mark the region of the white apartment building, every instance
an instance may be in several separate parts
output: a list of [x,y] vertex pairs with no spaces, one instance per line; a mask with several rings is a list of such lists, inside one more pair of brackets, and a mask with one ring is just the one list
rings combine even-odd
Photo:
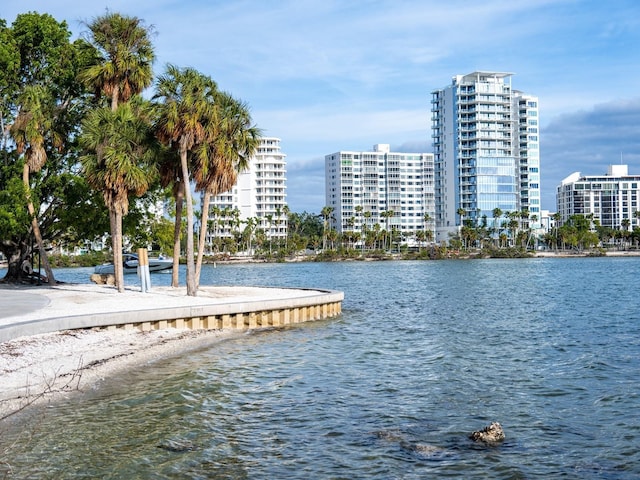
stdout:
[[561,224],[566,222],[571,215],[593,215],[593,220],[598,220],[601,226],[618,230],[625,228],[630,231],[635,227],[640,227],[640,218],[638,218],[640,195],[640,175],[628,175],[628,165],[610,165],[606,175],[583,176],[580,172],[576,172],[565,178],[557,188],[557,211],[560,215]]
[[478,71],[465,75],[456,75],[449,86],[432,92],[432,131],[435,171],[435,208],[436,242],[446,242],[451,234],[456,234],[464,219],[471,219],[476,226],[486,220],[487,225],[493,226],[495,209],[500,209],[503,213],[528,210],[531,228],[539,228],[540,210],[540,175],[538,98],[512,89],[511,73]]
[[[387,231],[394,229],[408,235],[420,230],[433,229],[433,220],[435,213],[433,185],[434,180],[433,161],[433,153],[401,153],[391,152],[388,144],[379,144],[373,146],[373,151],[341,151],[325,156],[325,190],[326,206],[333,208],[331,226],[340,232],[348,231],[361,232],[364,223],[369,231],[377,224]],[[394,215],[388,217],[382,212],[390,212]],[[425,215],[429,216],[430,222],[425,222]]]
[[269,239],[283,238],[287,237],[286,192],[286,156],[281,150],[279,138],[271,137],[263,137],[256,153],[250,160],[248,170],[239,174],[236,185],[229,191],[212,198],[209,218],[214,219],[216,211],[222,217],[220,222],[216,222],[215,231],[208,231],[208,237],[217,236],[229,237],[233,235],[234,226],[233,220],[244,222],[251,218],[257,221],[256,227],[263,230]]

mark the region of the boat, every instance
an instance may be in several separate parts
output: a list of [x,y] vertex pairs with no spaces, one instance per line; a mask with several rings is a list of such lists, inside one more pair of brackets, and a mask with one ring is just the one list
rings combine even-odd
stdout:
[[[149,272],[157,272],[168,271],[173,268],[173,260],[160,256],[156,258],[149,258]],[[136,274],[138,270],[138,254],[126,253],[123,256],[123,270],[125,274]],[[114,274],[114,263],[107,263],[96,266],[94,272],[98,274]]]

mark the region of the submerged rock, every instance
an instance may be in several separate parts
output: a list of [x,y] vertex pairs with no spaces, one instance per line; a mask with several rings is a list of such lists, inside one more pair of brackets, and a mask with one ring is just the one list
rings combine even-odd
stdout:
[[391,442],[397,442],[401,441],[405,438],[400,431],[396,430],[382,430],[374,432],[375,436],[380,439]]
[[157,445],[157,447],[171,452],[178,452],[176,453],[191,451],[196,449],[195,445],[191,441],[187,440],[168,440]]
[[394,443],[398,443],[400,447],[404,450],[412,452],[424,457],[442,456],[450,453],[445,449],[436,445],[420,443],[413,441],[401,432],[398,430],[383,430],[374,432],[374,435],[378,438],[387,442]]
[[493,445],[497,444],[501,442],[505,439],[505,435],[502,426],[497,422],[492,422],[491,424],[483,429],[478,431],[474,431],[469,437],[471,439],[476,442],[483,443],[489,445]]
[[413,446],[412,450],[419,454],[423,456],[431,457],[432,456],[441,455],[449,453],[448,451],[441,447],[434,445],[417,443]]

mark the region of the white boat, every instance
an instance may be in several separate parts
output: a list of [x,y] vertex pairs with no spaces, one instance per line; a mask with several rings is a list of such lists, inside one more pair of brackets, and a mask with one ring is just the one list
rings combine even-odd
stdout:
[[[162,257],[156,258],[149,258],[149,271],[153,272],[170,271],[173,267],[173,260]],[[138,258],[137,254],[127,253],[123,255],[123,269],[125,274],[136,274],[138,269]],[[114,267],[113,263],[109,263],[96,266],[94,272],[98,274],[114,274]]]

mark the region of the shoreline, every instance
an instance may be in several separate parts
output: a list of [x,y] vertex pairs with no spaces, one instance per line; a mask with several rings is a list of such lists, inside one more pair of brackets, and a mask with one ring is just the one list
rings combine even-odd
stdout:
[[[0,421],[6,421],[34,407],[39,407],[98,386],[107,377],[117,376],[119,372],[157,361],[244,335],[246,331],[231,329],[191,330],[176,328],[168,328],[144,332],[136,330],[68,330],[20,337],[0,343]],[[535,253],[535,258],[586,258],[589,254],[546,251]],[[49,287],[19,286],[0,285],[0,293],[4,287],[32,293],[50,292]],[[158,302],[154,295],[140,296],[138,291],[129,290],[124,295],[119,294],[115,297],[123,300],[134,296],[139,303],[142,298],[152,302]],[[640,251],[607,252],[607,257],[640,257]],[[74,308],[89,309],[91,304],[86,304],[81,293],[74,297]],[[43,315],[43,310],[20,315],[25,318],[37,318]],[[67,307],[59,308],[51,305],[47,308],[57,313],[68,312]],[[220,293],[220,297],[230,296],[235,287],[226,287],[226,292]],[[189,300],[181,295],[171,301],[177,303]],[[99,286],[89,285],[91,291]],[[194,297],[201,301],[204,297]],[[236,294],[243,288],[239,286]]]
[[32,410],[99,387],[100,382],[108,377],[113,378],[126,369],[136,368],[197,349],[211,346],[226,340],[238,338],[247,332],[234,330],[189,330],[170,328],[144,332],[136,330],[71,330],[23,337],[0,343],[0,371],[2,375],[0,386],[0,424]]
[[103,378],[116,376],[122,370],[140,367],[165,358],[181,355],[191,350],[211,346],[222,341],[237,338],[257,329],[277,328],[334,316],[336,311],[329,307],[342,300],[342,293],[323,290],[266,287],[226,286],[202,286],[195,297],[187,296],[185,287],[157,287],[145,292],[135,287],[126,288],[121,294],[112,286],[89,284],[60,284],[55,286],[32,286],[0,285],[0,296],[4,293],[7,304],[0,312],[0,327],[4,342],[0,340],[0,422],[34,407],[96,387]]

